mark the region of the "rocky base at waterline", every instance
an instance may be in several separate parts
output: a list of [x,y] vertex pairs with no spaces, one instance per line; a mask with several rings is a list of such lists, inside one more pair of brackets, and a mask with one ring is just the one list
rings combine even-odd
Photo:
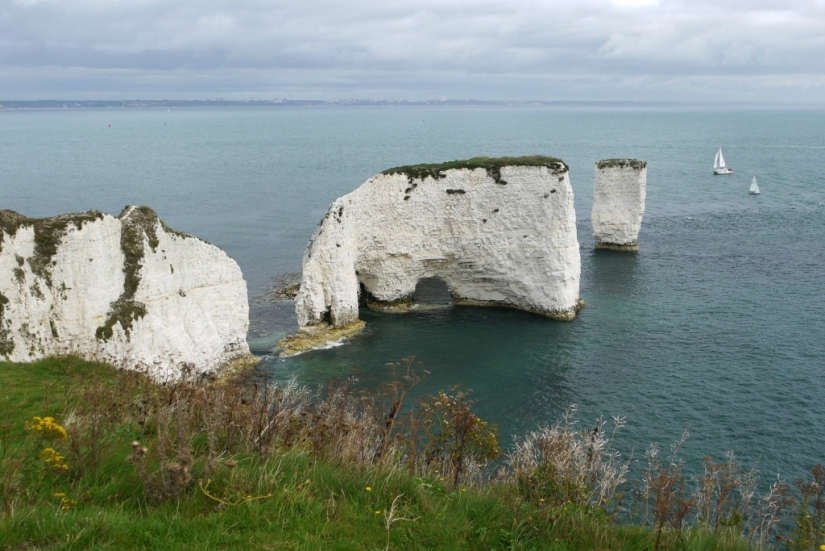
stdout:
[[594,200],[591,218],[596,249],[634,252],[639,250],[638,237],[645,208],[646,186],[646,162],[634,159],[607,159],[596,162],[595,169]]
[[297,334],[286,337],[279,341],[278,346],[281,349],[279,355],[283,357],[291,356],[312,350],[326,347],[338,343],[344,339],[354,336],[361,332],[365,326],[365,322],[358,320],[349,325],[337,328],[325,323],[301,328]]
[[149,207],[127,207],[118,218],[96,211],[33,220],[11,211],[0,211],[0,359],[11,361],[30,361],[51,355],[77,355],[90,360],[109,362],[121,368],[145,370],[158,380],[216,371],[228,365],[248,364],[251,356],[245,339],[249,321],[246,285],[238,265],[220,249],[197,238],[167,228]]
[[598,242],[595,243],[595,248],[597,249],[624,252],[639,252],[639,246],[637,241],[633,241],[622,245],[610,243]]
[[402,311],[409,307],[418,281],[431,277],[444,281],[455,303],[513,307],[557,319],[572,319],[579,308],[580,256],[568,168],[560,159],[536,156],[514,158],[479,158],[436,165],[417,165],[390,169],[368,180],[353,192],[335,201],[315,232],[304,255],[301,286],[296,299],[296,311],[301,331],[324,324],[335,330],[351,326],[358,321],[359,304],[385,311]]

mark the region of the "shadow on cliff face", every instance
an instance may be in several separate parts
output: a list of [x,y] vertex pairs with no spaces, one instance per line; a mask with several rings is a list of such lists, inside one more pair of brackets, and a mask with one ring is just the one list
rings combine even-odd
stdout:
[[415,291],[412,298],[414,304],[420,305],[453,306],[453,301],[447,286],[445,282],[438,278],[423,278],[417,283]]

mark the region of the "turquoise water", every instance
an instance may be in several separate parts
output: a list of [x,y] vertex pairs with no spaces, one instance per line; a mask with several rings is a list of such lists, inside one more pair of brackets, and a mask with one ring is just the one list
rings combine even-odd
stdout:
[[[276,377],[298,376],[308,383],[322,383],[358,365],[363,385],[374,385],[390,376],[385,364],[414,354],[431,373],[420,390],[429,392],[459,384],[474,390],[482,416],[499,422],[505,440],[555,418],[572,402],[580,405],[582,420],[619,414],[629,420],[621,448],[638,459],[649,442],[670,443],[689,425],[692,434],[683,454],[690,470],[697,469],[703,456],[733,450],[748,463],[759,460],[762,473],[794,478],[825,457],[825,287],[825,114],[818,112],[719,112],[644,110],[570,110],[539,108],[367,108],[44,111],[0,112],[0,205],[34,217],[93,208],[117,214],[126,203],[150,204],[171,227],[201,236],[225,249],[243,267],[254,306],[250,343]],[[267,354],[275,340],[296,328],[291,303],[259,300],[275,275],[299,271],[304,246],[329,203],[385,168],[417,162],[434,162],[481,155],[520,155],[539,153],[560,157],[570,165],[582,255],[582,295],[588,305],[574,322],[556,322],[510,309],[442,308],[395,316],[364,312],[368,330],[343,346],[282,360]],[[611,157],[637,157],[648,161],[648,196],[638,255],[594,251],[589,225],[594,161]],[[735,175],[712,176],[712,157],[721,144]],[[746,192],[753,175],[758,175],[762,196],[750,197]]]

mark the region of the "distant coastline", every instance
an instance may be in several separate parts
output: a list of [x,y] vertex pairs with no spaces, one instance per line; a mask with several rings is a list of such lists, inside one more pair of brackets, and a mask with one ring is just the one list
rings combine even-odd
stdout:
[[499,106],[522,107],[575,107],[635,109],[646,108],[735,109],[785,109],[806,109],[802,106],[780,106],[774,105],[689,102],[601,101],[585,101],[567,100],[547,101],[541,100],[529,101],[477,100],[472,99],[392,100],[353,99],[331,100],[314,100],[310,99],[236,100],[218,98],[198,100],[147,99],[117,100],[70,100],[66,99],[28,100],[0,100],[0,110],[65,109],[135,109],[229,107],[324,107],[347,106],[409,106],[413,107],[428,106]]

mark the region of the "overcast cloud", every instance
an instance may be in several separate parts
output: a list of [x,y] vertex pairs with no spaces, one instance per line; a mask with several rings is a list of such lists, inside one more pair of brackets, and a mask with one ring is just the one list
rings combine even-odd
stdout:
[[317,99],[430,99],[445,96],[451,99],[695,101],[728,101],[825,104],[825,0],[700,0],[691,2],[675,0],[416,0],[290,0],[0,0],[0,99],[198,98]]

